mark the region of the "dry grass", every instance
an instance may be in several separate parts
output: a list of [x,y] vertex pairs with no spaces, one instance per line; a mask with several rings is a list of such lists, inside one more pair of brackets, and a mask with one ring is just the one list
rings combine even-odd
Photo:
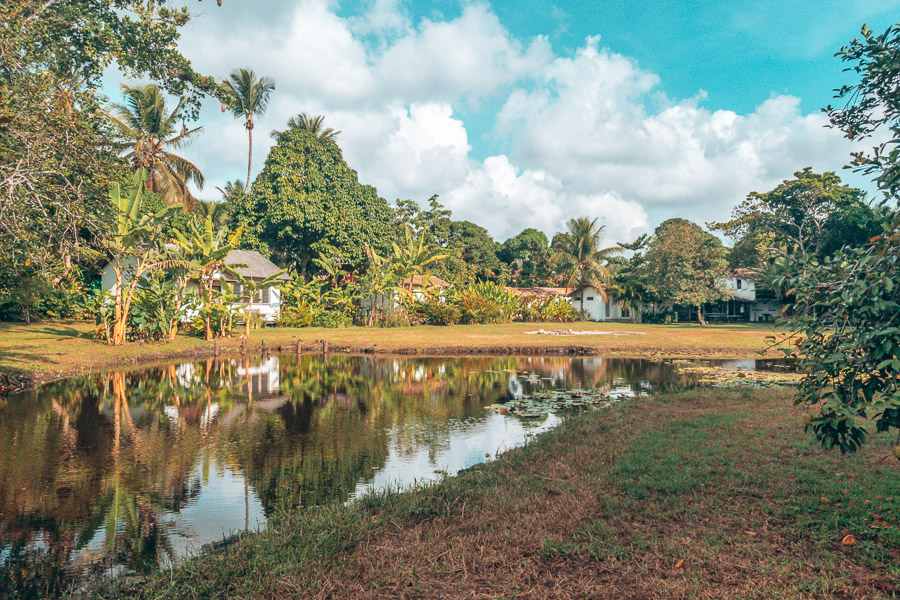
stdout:
[[[269,347],[292,346],[301,338],[309,351],[321,340],[327,341],[331,351],[390,353],[449,354],[563,352],[579,349],[608,356],[701,357],[755,357],[766,348],[765,337],[773,332],[770,326],[745,324],[717,325],[703,328],[695,324],[671,325],[653,325],[618,323],[542,324],[513,323],[501,325],[478,325],[438,327],[307,329],[269,328],[252,333],[251,345],[257,348],[264,339]],[[143,363],[190,355],[212,354],[212,343],[184,335],[171,343],[144,344],[133,343],[119,347],[110,347],[92,339],[93,324],[74,321],[48,321],[29,325],[0,323],[0,372],[36,374],[42,380],[126,364]],[[528,335],[529,331],[554,327],[606,331],[622,334],[563,337]],[[237,339],[220,341],[221,352],[236,352],[240,343]]]
[[[884,443],[873,442],[852,458],[822,451],[803,435],[787,390],[727,392],[708,390],[632,402],[575,418],[529,445],[434,486],[409,492],[374,494],[350,505],[320,508],[286,516],[263,533],[249,536],[221,553],[190,561],[134,593],[146,598],[537,598],[673,598],[726,599],[889,598],[900,594],[900,499],[888,498],[900,488],[898,461],[878,461],[888,450]],[[846,531],[857,537],[855,545],[841,544]]]

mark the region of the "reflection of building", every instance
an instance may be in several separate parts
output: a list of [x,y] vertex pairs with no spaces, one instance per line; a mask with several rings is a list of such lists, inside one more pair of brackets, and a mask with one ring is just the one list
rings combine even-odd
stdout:
[[275,356],[262,359],[257,365],[249,366],[239,365],[237,369],[238,381],[242,383],[241,388],[245,393],[249,391],[256,398],[278,395],[280,385],[279,374],[279,359]]

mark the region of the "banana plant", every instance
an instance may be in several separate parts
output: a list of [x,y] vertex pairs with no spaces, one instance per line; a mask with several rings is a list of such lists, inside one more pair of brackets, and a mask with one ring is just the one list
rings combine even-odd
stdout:
[[397,288],[401,295],[400,299],[402,308],[404,295],[410,298],[413,294],[412,287],[412,277],[416,275],[430,276],[426,271],[426,266],[449,257],[439,249],[432,249],[425,246],[425,231],[422,232],[417,241],[413,236],[410,229],[406,227],[403,245],[393,244],[393,250],[395,266],[395,274],[399,280]]
[[188,236],[179,231],[175,232],[174,242],[182,249],[192,279],[197,282],[200,292],[201,312],[204,316],[204,339],[213,340],[211,317],[214,302],[213,283],[223,273],[228,273],[236,277],[236,269],[248,267],[244,264],[226,264],[225,259],[236,247],[242,233],[241,226],[231,233],[224,227],[215,232],[212,221],[208,215],[201,230],[196,221],[190,221]]
[[105,329],[106,342],[112,345],[125,344],[128,319],[135,293],[143,276],[154,269],[171,267],[176,262],[167,256],[161,243],[162,239],[161,226],[179,206],[168,206],[159,212],[141,215],[144,183],[147,179],[147,170],[140,169],[134,174],[132,189],[128,195],[124,195],[118,183],[111,185],[110,199],[117,212],[116,229],[103,246],[115,276],[113,327]]
[[280,283],[282,277],[286,272],[286,270],[282,270],[260,281],[256,281],[236,273],[237,278],[242,287],[244,296],[249,295],[248,303],[245,307],[244,320],[244,332],[241,337],[249,340],[252,315],[251,304],[252,306],[252,299],[257,291],[274,287]]

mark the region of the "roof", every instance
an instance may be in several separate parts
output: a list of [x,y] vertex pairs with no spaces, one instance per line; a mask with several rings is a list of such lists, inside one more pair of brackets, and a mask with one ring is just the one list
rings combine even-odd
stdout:
[[520,296],[532,296],[544,298],[553,297],[564,297],[568,295],[568,289],[561,287],[529,287],[525,288],[507,287],[506,289]]
[[414,275],[401,282],[401,285],[409,287],[416,287],[420,288],[424,287],[437,288],[443,288],[450,287],[451,284],[433,275],[424,276],[420,275]]
[[762,275],[757,270],[748,268],[738,268],[727,273],[726,275],[738,279],[747,280],[757,282],[763,281]]
[[[224,261],[226,265],[239,264],[247,265],[246,267],[234,268],[233,270],[245,278],[260,279],[264,279],[273,275],[281,271],[277,266],[258,252],[250,250],[234,250],[228,254]],[[281,280],[288,280],[291,278],[287,274],[283,274],[278,278]]]

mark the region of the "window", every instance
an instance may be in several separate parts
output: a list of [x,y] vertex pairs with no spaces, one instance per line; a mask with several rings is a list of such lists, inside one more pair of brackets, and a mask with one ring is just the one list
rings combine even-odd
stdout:
[[264,288],[266,289],[261,290],[261,302],[264,304],[269,304],[270,302],[270,289],[268,288]]
[[593,301],[594,299],[594,297],[587,297],[586,300],[589,301]]
[[742,281],[741,279],[737,279],[736,282],[736,288],[738,289],[742,289]]

